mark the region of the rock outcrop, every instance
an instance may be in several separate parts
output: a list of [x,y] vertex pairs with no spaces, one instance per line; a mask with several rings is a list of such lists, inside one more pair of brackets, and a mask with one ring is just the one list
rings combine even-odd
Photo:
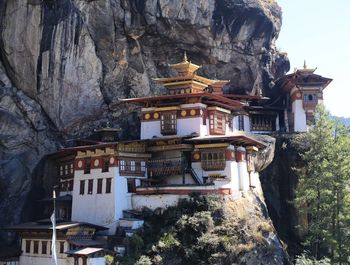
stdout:
[[33,173],[41,158],[46,154],[58,149],[66,140],[90,133],[92,129],[109,120],[115,125],[127,128],[123,133],[129,137],[136,137],[135,125],[135,114],[130,114],[132,108],[127,109],[119,107],[118,98],[145,96],[160,92],[160,87],[151,79],[158,76],[168,76],[173,74],[167,64],[179,61],[185,49],[192,61],[203,66],[199,74],[213,78],[232,80],[227,90],[246,94],[267,93],[275,80],[289,69],[288,58],[276,50],[274,44],[281,26],[281,10],[274,0],[200,0],[196,1],[174,0],[59,0],[2,0],[0,4],[0,190],[0,225],[19,222],[23,202],[32,186]]

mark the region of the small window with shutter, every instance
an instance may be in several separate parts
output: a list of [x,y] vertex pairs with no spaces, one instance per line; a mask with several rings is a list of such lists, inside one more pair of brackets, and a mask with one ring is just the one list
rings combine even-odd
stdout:
[[176,135],[177,131],[177,118],[176,111],[171,111],[169,112],[163,112],[161,115],[161,133],[164,135]]

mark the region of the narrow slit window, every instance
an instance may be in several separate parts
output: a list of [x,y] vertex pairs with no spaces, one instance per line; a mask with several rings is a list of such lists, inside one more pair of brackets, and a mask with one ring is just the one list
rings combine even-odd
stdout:
[[89,179],[88,182],[88,194],[92,194],[93,192],[93,179]]
[[102,187],[103,179],[101,178],[97,180],[97,194],[101,194],[102,192]]
[[111,185],[112,179],[111,178],[107,178],[106,181],[106,193],[111,193]]
[[80,190],[79,194],[82,195],[83,195],[85,191],[84,192],[85,188],[85,180],[80,180]]

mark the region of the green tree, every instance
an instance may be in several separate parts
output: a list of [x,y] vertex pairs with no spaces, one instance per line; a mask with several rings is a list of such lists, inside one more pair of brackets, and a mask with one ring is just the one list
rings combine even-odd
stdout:
[[319,106],[315,116],[315,125],[308,133],[297,135],[296,140],[303,148],[301,155],[304,165],[298,169],[299,175],[299,181],[297,189],[295,202],[300,212],[308,217],[308,223],[307,227],[303,227],[305,230],[304,242],[316,259],[326,256],[330,258],[333,263],[343,264],[348,263],[350,255],[349,248],[349,236],[350,231],[349,222],[350,211],[349,196],[350,156],[350,138],[349,129],[341,125],[330,116],[323,106]]

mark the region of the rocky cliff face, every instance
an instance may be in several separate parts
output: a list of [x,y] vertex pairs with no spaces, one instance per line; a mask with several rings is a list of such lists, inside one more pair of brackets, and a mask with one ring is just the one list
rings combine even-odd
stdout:
[[135,115],[129,114],[133,109],[119,106],[118,98],[147,96],[159,92],[161,88],[151,80],[155,77],[173,75],[172,71],[166,64],[180,61],[185,50],[192,61],[203,66],[199,73],[211,78],[231,79],[229,90],[253,94],[261,90],[267,94],[275,79],[289,69],[288,59],[276,51],[274,44],[281,26],[281,10],[274,0],[200,0],[196,1],[174,0],[1,0],[0,5],[0,188],[0,213],[0,225],[20,221],[23,204],[31,187],[35,169],[43,155],[58,149],[66,140],[91,133],[91,129],[109,120],[125,128],[124,135],[137,138],[135,127]]

